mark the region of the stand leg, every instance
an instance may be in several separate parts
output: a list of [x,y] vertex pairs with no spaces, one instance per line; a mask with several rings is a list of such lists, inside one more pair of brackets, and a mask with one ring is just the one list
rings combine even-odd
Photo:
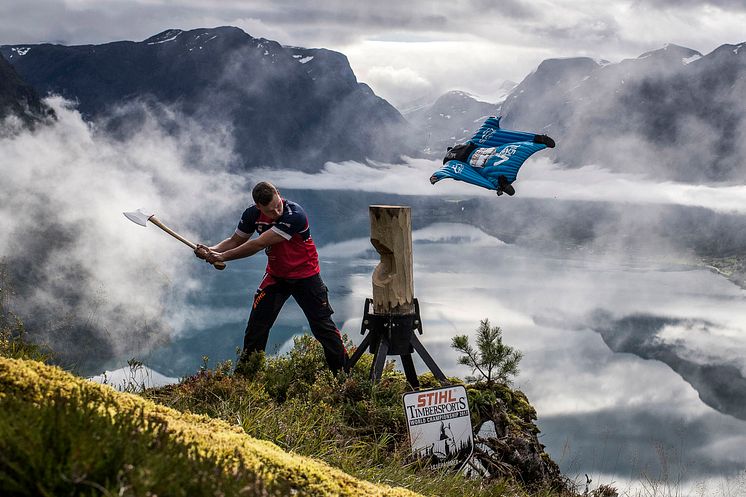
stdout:
[[414,366],[413,359],[411,354],[400,355],[403,368],[408,382],[413,389],[418,389],[420,385]]
[[385,339],[381,339],[378,347],[374,355],[374,360],[373,364],[371,368],[371,380],[375,382],[380,380],[385,365],[388,349],[388,345]]
[[437,379],[444,385],[448,385],[449,383],[444,374],[440,369],[421,343],[414,333],[411,337],[411,342],[414,348]]
[[364,339],[358,347],[352,357],[349,358],[345,368],[348,373],[351,370],[360,358],[365,352],[372,338],[373,333],[369,333]]

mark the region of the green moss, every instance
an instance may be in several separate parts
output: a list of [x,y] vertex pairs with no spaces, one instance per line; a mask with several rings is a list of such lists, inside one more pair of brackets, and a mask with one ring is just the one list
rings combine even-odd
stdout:
[[[183,469],[188,474],[202,474],[202,464],[216,474],[239,478],[244,473],[260,475],[246,484],[272,486],[262,478],[284,482],[280,488],[298,491],[300,495],[326,495],[312,492],[307,488],[325,485],[316,481],[318,462],[284,462],[287,454],[267,456],[259,446],[247,452],[228,440],[238,434],[272,442],[285,451],[320,459],[345,472],[339,495],[345,495],[347,485],[358,486],[348,475],[371,482],[399,485],[429,495],[459,495],[474,497],[529,494],[516,481],[495,479],[486,482],[423,466],[410,459],[410,450],[401,396],[408,388],[404,375],[396,370],[392,362],[387,363],[381,381],[374,383],[368,378],[373,356],[365,353],[349,375],[335,376],[328,371],[319,342],[308,336],[298,338],[291,352],[280,357],[253,356],[239,375],[232,372],[230,363],[219,364],[214,370],[204,368],[179,384],[142,392],[142,396],[157,402],[147,409],[122,411],[115,404],[105,403],[107,411],[127,412],[138,418],[162,420],[178,416],[167,423],[173,444],[166,449],[188,454],[192,447],[202,459],[195,459],[195,469]],[[523,393],[493,382],[489,385],[479,383],[467,385],[474,426],[501,415],[509,431],[519,434],[538,431],[533,423],[537,415]],[[57,374],[44,369],[21,367],[12,372],[7,369],[0,371],[0,391],[15,398],[39,399],[51,391],[49,385],[58,385],[59,396],[72,395],[81,388],[79,379],[60,381]],[[116,474],[106,478],[137,478],[141,489],[157,476],[159,469],[146,458],[139,465],[134,456],[127,461],[113,461],[111,466],[121,466]],[[68,428],[58,428],[71,433],[68,445],[92,446],[92,442],[76,440],[75,430],[93,434],[98,428],[82,428],[76,421]],[[423,388],[440,386],[430,372],[419,376]],[[168,441],[154,442],[147,438],[135,443],[148,447],[172,443]],[[217,427],[207,418],[193,418],[189,412],[228,422]],[[185,413],[162,414],[163,405]],[[207,494],[207,487],[191,487],[196,494]],[[321,473],[337,474],[335,468],[329,467]],[[190,435],[193,423],[197,423],[197,435]],[[450,378],[451,383],[463,383],[459,378]],[[218,435],[227,428],[231,434]],[[542,460],[549,461],[548,455],[542,454]],[[8,413],[16,408],[8,404]],[[540,495],[554,495],[548,490]],[[161,491],[162,495],[177,494]]]
[[[246,488],[246,495],[282,495],[335,496],[382,495],[401,496],[416,495],[405,490],[376,485],[357,479],[319,461],[284,452],[274,445],[251,438],[241,429],[222,421],[179,412],[129,394],[121,393],[38,362],[0,358],[0,458],[2,493],[21,492],[16,495],[49,495],[78,493],[78,484],[123,495],[236,495]],[[229,378],[206,374],[191,382],[206,385],[225,385]],[[313,412],[304,420],[321,419],[329,407],[321,405],[321,412]],[[279,420],[286,423],[302,418],[295,416]],[[211,487],[224,479],[227,485]]]

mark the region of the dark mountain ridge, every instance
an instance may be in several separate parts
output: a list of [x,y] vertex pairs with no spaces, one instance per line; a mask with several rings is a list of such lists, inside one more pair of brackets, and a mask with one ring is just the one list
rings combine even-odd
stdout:
[[327,161],[360,160],[368,159],[394,161],[408,149],[403,140],[407,123],[395,108],[374,94],[368,86],[358,82],[344,55],[330,50],[286,47],[274,41],[252,37],[234,26],[186,31],[170,29],[140,42],[121,41],[97,45],[66,46],[49,44],[1,46],[0,50],[23,78],[41,94],[55,93],[75,101],[84,117],[94,120],[116,115],[117,119],[106,122],[111,130],[125,132],[128,126],[136,125],[143,109],[126,105],[144,102],[145,108],[154,108],[156,102],[176,108],[186,116],[217,126],[230,125],[240,163],[238,169],[266,166],[317,170]]
[[23,80],[9,63],[0,54],[0,120],[12,115],[18,117],[25,125],[34,125],[54,115],[53,111],[43,104],[37,92]]
[[614,64],[584,57],[545,60],[510,93],[503,105],[484,103],[462,92],[449,92],[430,106],[406,113],[409,121],[355,77],[345,56],[329,50],[283,46],[274,41],[252,37],[236,27],[188,30],[168,30],[140,42],[122,41],[96,45],[68,46],[46,44],[2,46],[0,51],[24,80],[41,94],[55,93],[77,102],[85,118],[102,121],[106,129],[125,134],[141,122],[144,112],[164,104],[181,116],[198,121],[204,129],[227,129],[238,157],[236,171],[265,166],[317,171],[326,161],[364,160],[397,161],[402,155],[440,157],[446,147],[468,138],[487,114],[501,114],[506,128],[549,134],[560,144],[548,154],[569,168],[593,163],[615,171],[639,174],[658,180],[672,180],[693,183],[730,183],[746,181],[746,143],[739,137],[746,136],[746,60],[744,44],[722,46],[707,55],[672,44]]

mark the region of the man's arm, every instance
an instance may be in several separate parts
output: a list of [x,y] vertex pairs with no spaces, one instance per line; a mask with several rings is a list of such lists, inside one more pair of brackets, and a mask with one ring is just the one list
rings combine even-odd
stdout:
[[237,247],[248,241],[251,235],[247,238],[234,233],[232,236],[222,241],[215,245],[209,247],[202,244],[198,244],[194,251],[196,256],[201,259],[206,259],[207,256],[211,251],[216,252],[223,252]]
[[[253,240],[245,240],[241,244],[223,251],[213,250],[207,255],[206,260],[211,263],[219,261],[228,261],[248,257],[253,255],[270,246],[287,240],[284,237],[273,230],[268,230],[263,233],[257,238]],[[219,243],[216,248],[224,242]],[[234,235],[236,238],[238,235]]]
[[221,253],[226,251],[237,247],[243,244],[248,241],[251,237],[251,235],[247,238],[241,236],[236,233],[234,233],[231,237],[224,240],[215,245],[214,245],[207,248],[212,251]]

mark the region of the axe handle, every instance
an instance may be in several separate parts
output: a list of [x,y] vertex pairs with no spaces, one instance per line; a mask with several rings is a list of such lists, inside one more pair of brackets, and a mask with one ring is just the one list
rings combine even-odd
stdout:
[[[197,245],[192,242],[177,233],[169,228],[154,216],[151,216],[148,220],[157,226],[170,235],[187,245],[192,249],[196,249]],[[217,269],[221,270],[225,269],[226,265],[224,262],[218,261],[212,264]]]

